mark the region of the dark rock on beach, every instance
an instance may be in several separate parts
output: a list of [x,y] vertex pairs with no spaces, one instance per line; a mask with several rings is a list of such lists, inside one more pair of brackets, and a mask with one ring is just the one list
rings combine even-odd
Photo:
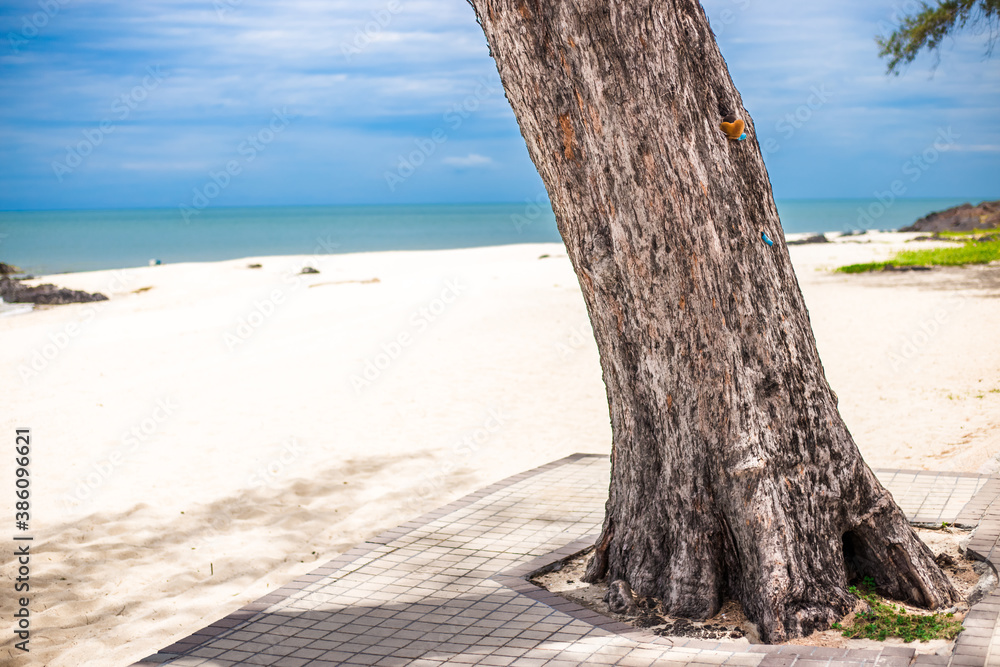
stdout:
[[6,303],[30,303],[48,305],[59,305],[73,303],[83,303],[109,300],[107,296],[99,293],[89,293],[82,291],[61,288],[51,284],[44,284],[36,286],[28,286],[19,281],[10,279],[5,276],[0,276],[0,296]]
[[18,267],[0,262],[0,276],[16,275],[22,273],[22,270]]
[[830,243],[829,239],[823,234],[816,234],[799,240],[787,241],[785,245],[799,245],[823,243]]
[[313,267],[307,266],[301,269],[300,274],[318,274],[321,272]]
[[944,211],[932,213],[909,226],[900,229],[901,232],[969,231],[977,229],[989,229],[1000,228],[1000,200],[989,202],[983,202],[976,206],[967,203]]

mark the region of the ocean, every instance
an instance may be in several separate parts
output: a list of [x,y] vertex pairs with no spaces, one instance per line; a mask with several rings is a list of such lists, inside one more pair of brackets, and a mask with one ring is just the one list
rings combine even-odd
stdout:
[[[164,263],[225,260],[252,256],[339,253],[392,250],[441,249],[561,241],[549,204],[528,202],[505,204],[374,206],[322,206],[206,208],[186,221],[177,209],[84,210],[0,212],[0,262],[16,265],[34,275],[143,266],[156,259]],[[907,225],[926,214],[964,203],[966,199],[899,199],[885,207],[875,200],[843,200],[779,200],[777,204],[785,232],[842,232],[863,229],[895,229]]]

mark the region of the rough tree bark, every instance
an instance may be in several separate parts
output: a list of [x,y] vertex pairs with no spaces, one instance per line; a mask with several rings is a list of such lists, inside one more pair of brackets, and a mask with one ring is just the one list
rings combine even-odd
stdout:
[[[711,617],[725,595],[739,600],[765,641],[780,641],[826,627],[854,606],[846,587],[853,576],[870,575],[882,593],[932,608],[951,603],[956,593],[893,500],[865,464],[838,411],[819,359],[806,308],[787,253],[767,174],[752,126],[698,0],[471,0],[531,156],[548,190],[557,221],[581,286],[600,353],[613,430],[612,476],[603,529],[587,574],[590,579],[626,580],[638,595],[659,597],[667,613],[692,618]],[[717,126],[731,112],[747,122],[747,140],[728,141]]]

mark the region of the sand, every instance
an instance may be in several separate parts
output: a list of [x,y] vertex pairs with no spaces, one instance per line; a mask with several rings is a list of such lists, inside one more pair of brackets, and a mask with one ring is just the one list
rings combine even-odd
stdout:
[[[63,286],[108,293],[110,302],[51,307],[0,319],[3,407],[0,426],[12,442],[15,427],[32,428],[32,629],[30,662],[16,652],[5,630],[0,657],[38,666],[128,665],[247,603],[383,530],[499,479],[575,452],[609,453],[610,429],[598,358],[577,282],[561,245],[521,245],[449,251],[254,258],[63,275],[48,278]],[[913,235],[870,235],[791,249],[831,385],[861,450],[872,466],[975,471],[1000,450],[1000,298],[1000,266],[858,276],[831,274],[832,266],[886,256]],[[3,549],[3,586],[12,587],[11,548]],[[13,516],[11,493],[3,493],[5,516]],[[14,612],[5,592],[3,617]],[[298,276],[305,264],[321,273]]]

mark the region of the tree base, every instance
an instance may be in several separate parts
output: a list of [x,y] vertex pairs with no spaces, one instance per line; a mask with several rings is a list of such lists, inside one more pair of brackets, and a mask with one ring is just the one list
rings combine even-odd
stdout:
[[[857,599],[848,589],[850,585],[869,577],[879,595],[928,609],[946,607],[957,599],[957,592],[886,491],[863,464],[859,471],[874,499],[867,512],[856,516],[846,531],[829,515],[813,515],[810,507],[782,507],[783,530],[767,529],[742,535],[728,527],[725,516],[716,516],[717,530],[683,536],[677,543],[660,542],[655,553],[638,557],[635,548],[622,548],[636,530],[649,531],[633,516],[633,525],[623,531],[612,517],[611,510],[582,580],[589,583],[606,581],[628,586],[639,596],[655,598],[668,615],[702,621],[715,616],[726,597],[738,601],[765,643],[777,643],[829,628],[856,607]],[[779,517],[758,524],[772,527]],[[748,519],[742,529],[753,527]],[[668,556],[657,562],[655,555]],[[759,510],[748,513],[760,517]]]
[[[711,618],[699,620],[672,617],[665,613],[660,600],[633,595],[627,584],[618,580],[607,585],[581,586],[587,564],[593,557],[593,547],[561,562],[558,568],[547,567],[543,572],[531,578],[532,582],[575,603],[604,615],[610,619],[656,635],[676,639],[727,640],[747,639],[751,643],[762,642],[759,630],[747,617],[738,601],[725,598],[719,611]],[[930,540],[937,562],[947,574],[949,580],[960,594],[953,619],[940,618],[932,625],[918,625],[909,620],[908,615],[920,614],[921,610],[907,601],[886,598],[872,608],[880,615],[878,632],[887,631],[891,637],[931,639],[952,640],[960,630],[964,612],[990,590],[985,587],[996,579],[989,575],[979,576],[975,561],[961,554],[960,543],[968,531],[917,529],[918,536]],[[841,620],[845,627],[820,633],[794,643],[821,646],[847,646],[848,638],[857,637],[879,640],[867,635],[868,621],[860,619],[846,622]],[[848,581],[862,591],[853,595],[853,611],[870,610],[861,596],[873,592],[872,580],[857,579]],[[895,611],[903,606],[904,621],[900,621]]]

